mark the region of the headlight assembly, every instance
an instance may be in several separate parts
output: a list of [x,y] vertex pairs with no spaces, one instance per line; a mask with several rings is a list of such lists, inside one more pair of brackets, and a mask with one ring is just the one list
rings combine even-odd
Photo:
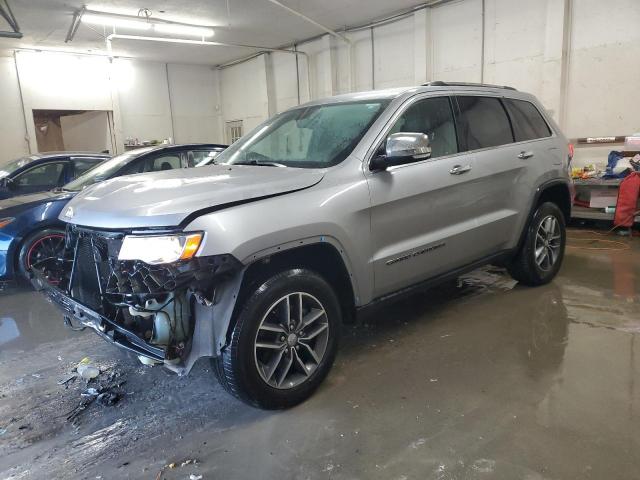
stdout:
[[125,236],[118,257],[119,260],[139,260],[149,264],[162,264],[191,259],[196,253],[201,243],[203,237],[203,233],[190,233],[186,234],[182,234],[155,236]]
[[12,217],[6,217],[4,218],[0,218],[0,229],[4,228],[6,226],[11,223],[16,219]]

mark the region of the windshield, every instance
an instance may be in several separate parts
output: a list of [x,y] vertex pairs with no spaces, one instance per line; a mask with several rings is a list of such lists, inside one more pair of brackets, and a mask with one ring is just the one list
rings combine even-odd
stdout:
[[129,151],[99,164],[74,180],[61,188],[66,191],[79,191],[95,183],[111,178],[123,167],[142,154],[152,151],[154,147],[147,147]]
[[252,132],[239,140],[217,157],[216,163],[267,165],[308,168],[323,168],[338,164],[347,157],[389,102],[388,100],[369,100],[356,102],[316,105],[287,111],[270,119]]
[[0,165],[0,178],[4,178],[20,168],[33,161],[39,158],[35,156],[29,156],[27,157],[23,157],[9,162],[3,165]]

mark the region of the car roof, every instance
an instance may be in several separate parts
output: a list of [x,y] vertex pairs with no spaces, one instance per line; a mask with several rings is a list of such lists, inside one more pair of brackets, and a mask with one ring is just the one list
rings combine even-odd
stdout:
[[441,91],[453,93],[490,93],[502,96],[532,99],[532,95],[517,90],[513,87],[478,83],[452,82],[435,81],[417,86],[394,88],[359,92],[343,94],[316,100],[291,108],[293,109],[310,106],[335,103],[375,100],[392,100],[401,96],[406,97],[419,93],[434,91]]
[[50,158],[64,157],[68,156],[79,157],[101,157],[108,158],[112,156],[107,153],[98,152],[78,151],[56,151],[54,152],[50,152],[36,153],[28,156],[34,160],[38,160]]
[[[163,144],[156,146],[151,146],[152,148],[147,153],[154,152],[162,150],[180,150],[192,148],[215,148],[225,149],[229,146],[222,144],[206,143],[188,143],[186,144]],[[141,148],[145,148],[142,145]]]

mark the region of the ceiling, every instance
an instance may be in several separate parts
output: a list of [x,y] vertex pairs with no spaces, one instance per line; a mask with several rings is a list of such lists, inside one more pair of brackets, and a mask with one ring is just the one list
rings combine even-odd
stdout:
[[[228,43],[238,43],[274,47],[290,44],[323,33],[321,29],[265,0],[145,0],[8,0],[24,36],[21,40],[0,38],[0,53],[6,54],[17,48],[51,49],[87,53],[105,53],[104,30],[100,27],[81,24],[73,41],[65,45],[64,40],[72,20],[73,12],[87,2],[87,9],[136,15],[141,8],[148,8],[155,17],[188,23],[215,26],[215,36],[210,40]],[[339,29],[368,22],[420,4],[415,0],[280,0],[287,6],[333,29]],[[186,45],[116,39],[113,43],[113,54],[157,61],[216,65],[251,54],[255,49]],[[141,34],[134,31],[118,30],[118,33]],[[0,30],[9,29],[0,18]]]

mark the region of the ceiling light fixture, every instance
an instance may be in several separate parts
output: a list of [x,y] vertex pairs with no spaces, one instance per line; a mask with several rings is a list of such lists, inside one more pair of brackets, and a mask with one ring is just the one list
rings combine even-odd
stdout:
[[112,27],[117,27],[129,29],[144,30],[149,30],[152,28],[152,24],[142,19],[138,20],[107,15],[102,15],[91,13],[86,13],[81,16],[81,21],[85,23],[96,25]]
[[[131,15],[113,14],[85,9],[80,11],[76,14],[81,22],[108,27],[148,31],[153,31],[161,34],[165,34],[183,36],[192,36],[203,38],[214,36],[214,30],[210,27],[188,24],[153,18],[149,15],[136,17]],[[69,41],[74,35],[68,36]],[[72,23],[72,29],[75,27]],[[79,21],[74,19],[75,22]]]
[[182,35],[186,35],[200,37],[210,37],[214,35],[214,30],[206,27],[192,26],[176,24],[164,23],[155,23],[153,27],[156,32],[165,34]]

